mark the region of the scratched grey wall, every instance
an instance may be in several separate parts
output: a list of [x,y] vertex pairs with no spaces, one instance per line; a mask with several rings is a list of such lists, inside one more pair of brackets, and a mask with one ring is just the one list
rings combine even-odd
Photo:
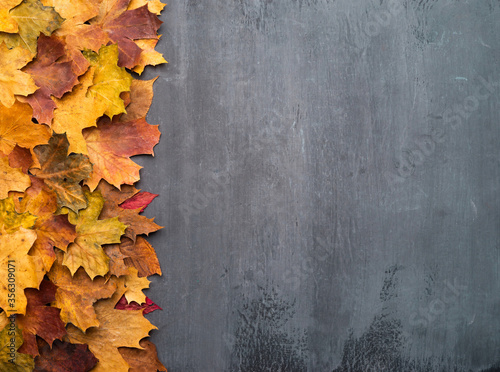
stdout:
[[148,77],[159,73],[149,122],[160,124],[163,134],[154,159],[142,159],[142,189],[162,194],[146,212],[166,228],[150,238],[158,253],[165,276],[155,279],[148,294],[165,309],[149,317],[160,328],[152,337],[169,372],[211,371],[495,371],[500,360],[500,211],[499,100],[500,2],[496,0],[468,1],[442,0],[171,0],[164,12],[160,48],[170,64],[147,72]]

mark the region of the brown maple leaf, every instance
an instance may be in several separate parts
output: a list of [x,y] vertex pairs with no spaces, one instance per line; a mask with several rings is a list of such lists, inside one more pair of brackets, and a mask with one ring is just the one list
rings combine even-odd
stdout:
[[54,307],[46,306],[55,300],[56,286],[48,280],[43,280],[39,290],[33,289],[26,289],[25,292],[28,302],[25,315],[20,315],[16,319],[22,331],[24,343],[18,352],[29,354],[34,357],[39,354],[37,345],[36,336],[42,337],[50,346],[57,339],[61,339],[66,333],[65,326],[60,317],[60,309]]
[[48,37],[42,34],[38,40],[38,54],[36,59],[25,67],[23,71],[31,75],[36,84],[40,88],[35,92],[22,100],[30,104],[33,109],[33,115],[39,123],[43,123],[50,124],[53,117],[53,112],[56,106],[51,96],[61,98],[63,94],[71,90],[78,82],[77,76],[73,69],[72,62],[68,61],[62,62],[57,60],[66,55],[64,42],[55,36]]
[[157,78],[150,80],[140,80],[134,79],[131,84],[130,89],[130,102],[126,108],[127,112],[120,117],[120,121],[125,122],[146,117],[151,105],[153,97],[153,85]]
[[48,145],[37,146],[34,150],[38,158],[41,165],[40,169],[32,168],[31,171],[37,177],[43,179],[48,188],[56,195],[59,208],[63,207],[67,207],[74,211],[77,211],[86,207],[87,202],[79,182],[88,178],[92,170],[92,166],[88,160],[87,156],[80,154],[68,154],[69,143],[65,134],[54,134],[50,140]]
[[124,260],[125,264],[129,266],[134,267],[138,270],[140,277],[147,277],[155,274],[162,275],[161,268],[154,248],[143,237],[139,236],[135,242],[128,238],[122,238],[121,243],[119,246],[121,252],[126,257]]
[[143,349],[130,348],[122,347],[118,349],[120,353],[130,366],[129,372],[158,372],[156,371],[166,372],[167,370],[158,358],[156,347],[153,343],[146,339],[140,340],[140,345]]
[[87,372],[93,369],[98,362],[98,361],[88,348],[88,345],[80,344],[73,344],[56,340],[51,347],[46,342],[39,338],[37,339],[40,355],[35,358],[35,367],[34,372]]
[[9,165],[13,168],[21,168],[22,172],[26,174],[28,173],[28,169],[33,165],[33,158],[30,150],[16,145],[9,155],[8,162],[9,160]]

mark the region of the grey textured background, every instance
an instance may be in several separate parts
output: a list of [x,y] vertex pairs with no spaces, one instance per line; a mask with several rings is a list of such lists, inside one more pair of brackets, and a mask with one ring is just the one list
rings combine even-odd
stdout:
[[170,64],[146,71],[146,77],[161,75],[155,86],[155,100],[147,121],[160,125],[163,134],[154,158],[141,158],[141,189],[161,194],[145,213],[166,228],[150,238],[158,253],[165,276],[154,279],[148,295],[165,310],[148,316],[159,328],[152,337],[169,372],[210,371],[484,371],[500,362],[500,248],[499,99],[500,1],[412,0],[391,3],[386,0],[171,0],[163,13],[160,48]]

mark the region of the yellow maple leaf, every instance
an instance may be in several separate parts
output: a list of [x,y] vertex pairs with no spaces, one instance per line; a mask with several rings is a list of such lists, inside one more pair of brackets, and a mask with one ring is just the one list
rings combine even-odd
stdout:
[[103,244],[111,244],[120,242],[120,238],[124,233],[127,226],[120,222],[117,217],[101,220],[97,220],[104,205],[104,201],[99,191],[93,193],[85,192],[88,202],[88,207],[82,210],[77,214],[70,210],[64,209],[64,211],[69,213],[69,221],[76,226],[76,230],[77,236],[74,243],[70,244],[64,257],[63,264],[70,269],[73,275],[79,267],[83,267],[88,274],[93,279],[99,275],[104,276],[109,270],[109,257],[107,257],[102,247]]
[[62,24],[63,18],[51,7],[46,7],[38,0],[25,0],[18,6],[10,11],[9,15],[18,25],[18,33],[6,33],[0,34],[0,42],[4,41],[9,48],[20,47],[24,48],[34,55],[37,50],[37,40],[40,34],[42,33],[48,36]]
[[105,112],[106,115],[111,118],[115,115],[126,112],[123,100],[120,96],[120,93],[130,91],[132,79],[131,75],[122,67],[118,67],[118,47],[115,43],[114,45],[105,46],[101,48],[98,54],[88,50],[84,54],[91,64],[95,69],[93,80],[93,84],[89,88],[89,95],[105,102],[107,105]]
[[26,96],[35,92],[38,88],[29,74],[19,71],[23,67],[33,58],[30,52],[22,48],[18,47],[10,49],[4,43],[0,41],[0,55],[2,56],[0,59],[0,103],[9,108],[16,102],[15,95],[19,95]]
[[[0,306],[8,315],[16,313],[25,315],[27,300],[23,290],[26,288],[38,288],[45,274],[42,260],[38,257],[29,256],[28,253],[37,237],[36,232],[32,230],[21,227],[18,230],[10,234],[6,234],[0,235]],[[14,296],[8,296],[14,294]]]
[[8,108],[0,103],[0,151],[6,155],[10,154],[16,145],[32,150],[36,145],[47,144],[51,134],[47,126],[32,123],[32,110],[29,105],[17,101],[14,105]]
[[17,191],[21,192],[27,189],[31,185],[30,179],[28,175],[24,174],[20,168],[11,168],[7,157],[0,156],[0,199],[4,199],[7,198],[9,191]]
[[140,75],[141,75],[145,67],[149,65],[155,66],[160,64],[167,63],[162,54],[158,52],[154,49],[158,43],[158,39],[144,39],[140,40],[136,40],[135,42],[138,47],[142,49],[140,57],[139,62],[132,70]]
[[7,234],[12,233],[16,231],[20,228],[31,229],[34,225],[37,217],[27,212],[20,214],[16,212],[15,207],[14,200],[11,198],[7,198],[0,201],[0,234]]
[[23,0],[0,0],[0,32],[14,33],[18,32],[18,25],[17,23],[10,14],[10,10],[19,4]]
[[49,279],[57,286],[56,297],[53,306],[61,309],[60,315],[63,322],[72,324],[80,329],[84,332],[91,327],[99,327],[99,322],[95,313],[93,305],[97,300],[111,297],[117,288],[116,282],[112,277],[109,281],[102,277],[98,277],[93,280],[89,277],[83,269],[80,269],[72,276],[68,268],[62,265],[63,253],[58,250],[57,258],[48,274]]
[[67,94],[60,99],[52,97],[56,105],[53,121],[51,127],[57,133],[66,133],[69,144],[69,152],[88,154],[86,143],[82,134],[82,129],[89,127],[96,126],[96,122],[99,117],[103,115],[107,107],[107,103],[100,99],[87,93],[89,88],[93,84],[94,66],[80,78],[80,84],[73,89],[73,91]]
[[143,349],[140,343],[141,339],[148,336],[150,331],[157,328],[150,323],[143,315],[141,310],[132,310],[124,311],[115,309],[116,304],[126,290],[122,282],[112,298],[98,301],[94,306],[100,326],[88,329],[85,333],[72,325],[68,325],[67,330],[68,334],[67,337],[70,342],[74,343],[87,344],[94,355],[99,359],[99,364],[91,371],[96,372],[128,372],[130,366],[123,358],[118,349],[120,347],[129,347]]
[[165,6],[166,5],[159,0],[131,0],[128,6],[129,10],[138,8],[142,6],[147,5],[149,11],[156,14],[156,15],[160,15],[161,12]]
[[124,284],[127,289],[125,293],[125,297],[128,302],[134,301],[141,304],[146,302],[146,297],[142,290],[149,288],[150,281],[146,278],[140,278],[138,275],[138,269],[131,267],[129,267],[128,270],[129,271],[128,275],[123,276]]

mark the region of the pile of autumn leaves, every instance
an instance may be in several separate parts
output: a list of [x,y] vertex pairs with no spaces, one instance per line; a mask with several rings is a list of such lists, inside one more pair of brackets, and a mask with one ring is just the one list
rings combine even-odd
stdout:
[[155,252],[143,236],[160,229],[153,221],[140,214],[156,195],[139,191],[133,186],[139,179],[139,166],[129,159],[134,155],[151,154],[160,137],[159,129],[145,121],[153,96],[153,81],[134,80],[130,71],[140,74],[146,66],[164,63],[163,56],[154,50],[159,37],[157,33],[161,23],[157,17],[164,5],[158,0],[0,0],[0,309],[0,371],[100,371],[105,372],[166,370],[157,358],[155,346],[146,339],[154,327],[143,314],[159,308],[141,292],[149,286],[148,276],[162,273]]

